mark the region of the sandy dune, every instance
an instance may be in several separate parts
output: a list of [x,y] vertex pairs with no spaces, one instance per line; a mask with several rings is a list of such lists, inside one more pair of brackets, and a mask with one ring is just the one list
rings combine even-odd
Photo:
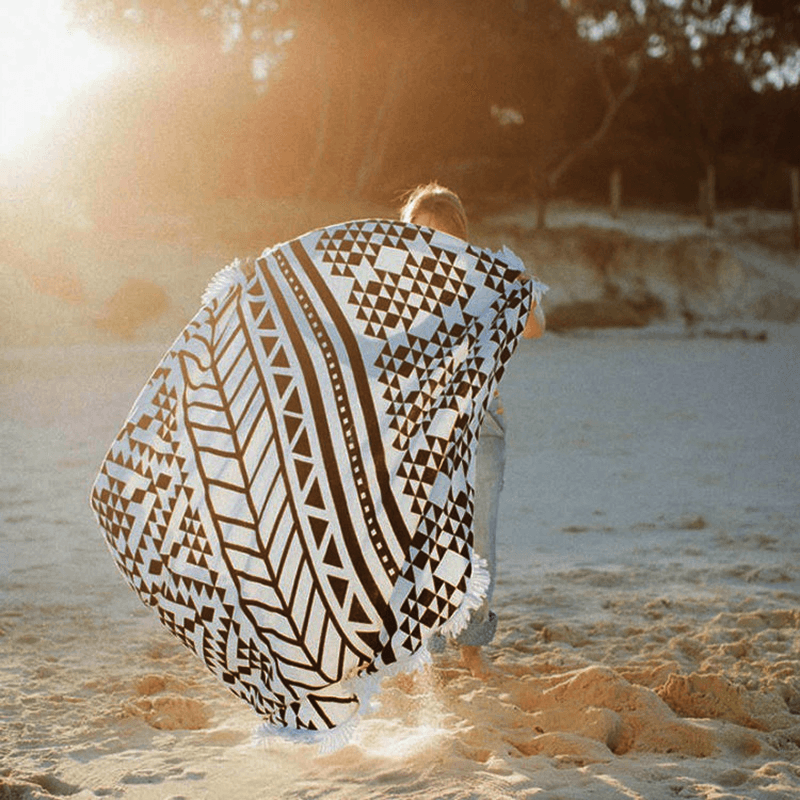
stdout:
[[768,339],[689,337],[681,326],[562,335],[522,344],[502,385],[511,427],[499,541],[498,636],[487,652],[493,671],[485,681],[469,675],[449,650],[423,673],[391,679],[349,746],[323,757],[308,746],[252,739],[257,720],[248,707],[216,683],[190,653],[168,635],[117,575],[85,498],[101,457],[165,343],[92,344],[0,349],[0,402],[2,559],[0,565],[0,798],[380,798],[635,798],[800,798],[800,326],[763,323]]

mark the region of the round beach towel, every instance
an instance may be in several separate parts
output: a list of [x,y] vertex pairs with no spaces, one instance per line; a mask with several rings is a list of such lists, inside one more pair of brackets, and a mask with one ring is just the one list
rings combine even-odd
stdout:
[[355,717],[380,676],[422,657],[432,633],[456,634],[480,600],[488,579],[472,544],[474,460],[478,430],[496,384],[521,335],[532,300],[544,287],[521,275],[522,263],[509,251],[497,254],[433,230],[391,221],[367,220],[326,227],[272,248],[248,265],[237,261],[214,277],[200,308],[155,369],[105,458],[92,490],[91,503],[119,569],[142,600],[235,693],[245,700],[274,730],[331,731]]

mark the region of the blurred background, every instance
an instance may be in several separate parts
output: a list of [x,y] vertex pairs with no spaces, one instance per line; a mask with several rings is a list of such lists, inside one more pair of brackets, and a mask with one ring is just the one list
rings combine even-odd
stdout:
[[[19,343],[77,336],[68,307],[82,306],[91,328],[129,336],[140,323],[118,323],[132,304],[155,311],[176,302],[174,290],[153,279],[153,264],[177,273],[194,302],[209,276],[235,255],[250,255],[277,241],[344,218],[394,214],[404,189],[434,178],[460,192],[474,221],[522,203],[534,230],[544,230],[558,202],[637,208],[698,215],[713,229],[716,213],[737,207],[788,211],[792,202],[792,170],[800,165],[800,3],[775,0],[223,0],[6,0],[0,43],[0,179],[2,183],[0,257],[4,312],[0,342]],[[788,221],[776,235],[778,246],[790,247],[792,234]]]

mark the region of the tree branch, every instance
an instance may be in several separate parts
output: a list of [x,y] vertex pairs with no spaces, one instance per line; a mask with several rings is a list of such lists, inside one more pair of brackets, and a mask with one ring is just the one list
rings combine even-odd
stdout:
[[641,72],[641,54],[635,54],[629,58],[627,65],[628,73],[628,79],[626,84],[618,94],[614,93],[604,67],[601,54],[597,57],[596,66],[598,77],[606,98],[606,107],[604,115],[595,132],[563,157],[553,169],[548,172],[546,180],[549,190],[553,190],[562,176],[572,164],[586,153],[594,148],[605,136],[623,104],[629,98],[636,88]]

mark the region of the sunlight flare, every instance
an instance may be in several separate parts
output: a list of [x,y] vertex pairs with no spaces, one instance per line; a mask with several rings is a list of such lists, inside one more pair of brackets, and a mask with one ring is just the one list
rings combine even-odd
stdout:
[[95,42],[84,31],[70,30],[61,0],[31,0],[7,6],[0,32],[0,156],[9,157],[21,154],[57,111],[61,110],[80,88],[108,73],[116,64],[117,59],[111,51]]

